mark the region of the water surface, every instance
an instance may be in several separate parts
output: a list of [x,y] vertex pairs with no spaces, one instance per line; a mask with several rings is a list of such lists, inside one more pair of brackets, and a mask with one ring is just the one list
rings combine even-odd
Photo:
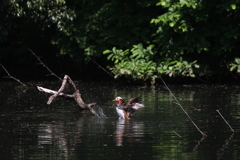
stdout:
[[[239,124],[240,114],[239,110],[240,100],[239,87],[235,86],[169,86],[172,92],[199,129],[208,136],[204,139],[201,134],[188,117],[178,105],[174,103],[175,100],[168,91],[161,86],[154,89],[137,87],[114,87],[114,85],[106,83],[87,82],[76,81],[83,98],[86,103],[97,102],[96,110],[103,109],[103,112],[100,117],[95,116],[88,113],[80,113],[80,110],[73,99],[58,98],[50,105],[46,105],[49,95],[36,89],[36,85],[56,90],[62,84],[58,82],[34,82],[28,83],[29,89],[25,91],[18,83],[12,82],[0,82],[0,89],[1,94],[0,105],[0,124],[1,141],[0,143],[2,159],[70,159],[72,160],[79,159],[164,159],[168,160],[181,159],[197,160],[228,159],[236,160],[240,158],[239,147]],[[139,110],[136,115],[129,120],[119,120],[115,110],[115,103],[111,101],[117,96],[121,96],[125,99],[129,99],[138,95],[142,95],[145,108]],[[229,127],[216,110],[220,112],[230,126]],[[235,132],[231,132],[232,127]],[[71,89],[67,92],[71,93]]]

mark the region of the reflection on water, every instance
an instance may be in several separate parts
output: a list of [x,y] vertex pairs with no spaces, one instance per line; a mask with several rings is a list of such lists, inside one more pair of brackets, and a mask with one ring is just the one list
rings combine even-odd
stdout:
[[68,142],[66,138],[64,137],[66,136],[63,131],[64,127],[62,124],[57,124],[59,125],[53,124],[39,124],[38,131],[38,145],[40,149],[44,149],[46,145],[47,146],[56,145],[59,147],[59,151],[60,150],[62,155],[67,158],[67,157],[69,154],[69,149],[67,144]]
[[223,144],[221,148],[219,150],[218,149],[216,154],[218,155],[216,155],[217,159],[221,159],[223,155],[225,152],[226,150],[226,153],[229,148],[229,144],[231,141],[234,135],[234,133],[233,133],[229,136],[230,137],[225,140],[225,144]]
[[[46,105],[48,95],[38,92],[33,88],[28,90],[24,93],[19,92],[18,88],[14,87],[16,83],[1,83],[0,86],[1,95],[0,100],[0,121],[1,125],[0,130],[1,139],[0,144],[1,149],[0,152],[1,159],[70,159],[164,159],[168,160],[179,159],[199,160],[224,159],[230,159],[234,160],[240,158],[238,143],[239,139],[239,121],[240,117],[239,104],[239,91],[234,87],[197,87],[193,88],[183,87],[178,87],[170,88],[181,104],[201,130],[208,135],[203,140],[201,135],[192,124],[187,117],[177,105],[173,103],[173,99],[165,89],[161,88],[153,90],[131,88],[125,90],[114,88],[104,92],[106,86],[94,87],[94,94],[88,94],[85,102],[92,101],[91,97],[98,96],[99,104],[97,108],[101,118],[86,113],[80,114],[79,109],[74,102],[68,99],[60,98],[50,105]],[[119,119],[115,111],[115,104],[110,100],[119,95],[127,99],[135,96],[142,95],[145,108],[141,109],[135,116],[128,120]],[[219,110],[228,123],[235,130],[234,134],[229,127],[216,110]]]
[[[116,124],[116,130],[114,134],[114,135],[116,146],[123,146],[125,142],[126,143],[132,143],[141,141],[141,137],[144,137],[144,124],[141,122],[132,122],[129,120],[122,119],[118,119],[118,122]],[[124,137],[126,142],[123,141]]]
[[38,140],[39,138],[38,143],[39,145],[46,144],[52,144],[52,141],[51,141],[53,137],[52,138],[53,128],[52,130],[53,126],[50,124],[39,124],[38,135]]
[[[79,119],[74,122],[67,122],[69,123],[61,122],[44,123],[38,125],[38,144],[39,148],[44,149],[48,146],[57,146],[57,149],[60,154],[67,159],[68,159],[71,154],[74,150],[74,149],[77,145],[82,143],[83,139],[82,137],[87,136],[85,135],[91,134],[88,136],[92,136],[91,133],[94,133],[95,135],[104,133],[104,126],[101,124],[104,124],[105,119],[100,119],[93,117],[80,117]],[[90,127],[87,125],[94,125],[94,127]]]

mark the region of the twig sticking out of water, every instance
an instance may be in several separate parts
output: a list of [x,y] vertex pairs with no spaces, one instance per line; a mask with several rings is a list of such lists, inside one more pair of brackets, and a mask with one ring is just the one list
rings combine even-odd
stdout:
[[225,122],[229,127],[230,128],[233,133],[234,131],[232,128],[222,115],[219,110],[216,110]]
[[49,67],[45,65],[40,59],[41,58],[38,58],[36,54],[30,49],[28,49],[38,60],[42,66],[48,70],[51,74],[52,75],[59,79],[61,81],[63,80],[59,77],[53,72],[48,68]]
[[177,132],[173,131],[177,136],[183,139],[182,136],[180,136]]
[[174,95],[168,87],[161,77],[160,77],[167,90],[168,90],[175,100],[175,102],[174,103],[178,105],[188,117],[193,124],[196,128],[202,135],[203,137],[207,137],[207,135],[201,131],[191,118],[181,105],[178,101]]
[[8,75],[9,76],[5,78],[11,78],[20,83],[24,86],[28,88],[28,86],[20,81],[20,80],[10,75],[9,73],[1,63],[0,64],[0,65],[5,71]]

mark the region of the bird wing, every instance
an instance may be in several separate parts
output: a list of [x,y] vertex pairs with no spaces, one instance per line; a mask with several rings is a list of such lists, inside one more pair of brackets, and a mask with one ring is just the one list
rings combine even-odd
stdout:
[[127,101],[123,107],[124,110],[128,113],[130,114],[128,115],[133,115],[137,109],[138,110],[139,108],[143,108],[144,106],[145,105],[141,104],[142,97],[140,96],[138,97],[132,98]]
[[136,103],[141,103],[142,97],[140,96],[138,97],[132,98],[128,100],[125,104],[126,107],[128,107],[132,106]]

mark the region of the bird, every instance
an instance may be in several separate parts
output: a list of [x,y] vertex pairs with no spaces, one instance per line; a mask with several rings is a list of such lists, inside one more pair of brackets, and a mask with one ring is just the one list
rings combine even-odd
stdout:
[[141,100],[142,98],[141,96],[129,99],[126,103],[123,98],[119,96],[118,96],[112,101],[116,101],[116,111],[119,116],[119,119],[130,119],[130,115],[131,116],[139,109],[145,107],[143,106],[145,105],[141,104]]

